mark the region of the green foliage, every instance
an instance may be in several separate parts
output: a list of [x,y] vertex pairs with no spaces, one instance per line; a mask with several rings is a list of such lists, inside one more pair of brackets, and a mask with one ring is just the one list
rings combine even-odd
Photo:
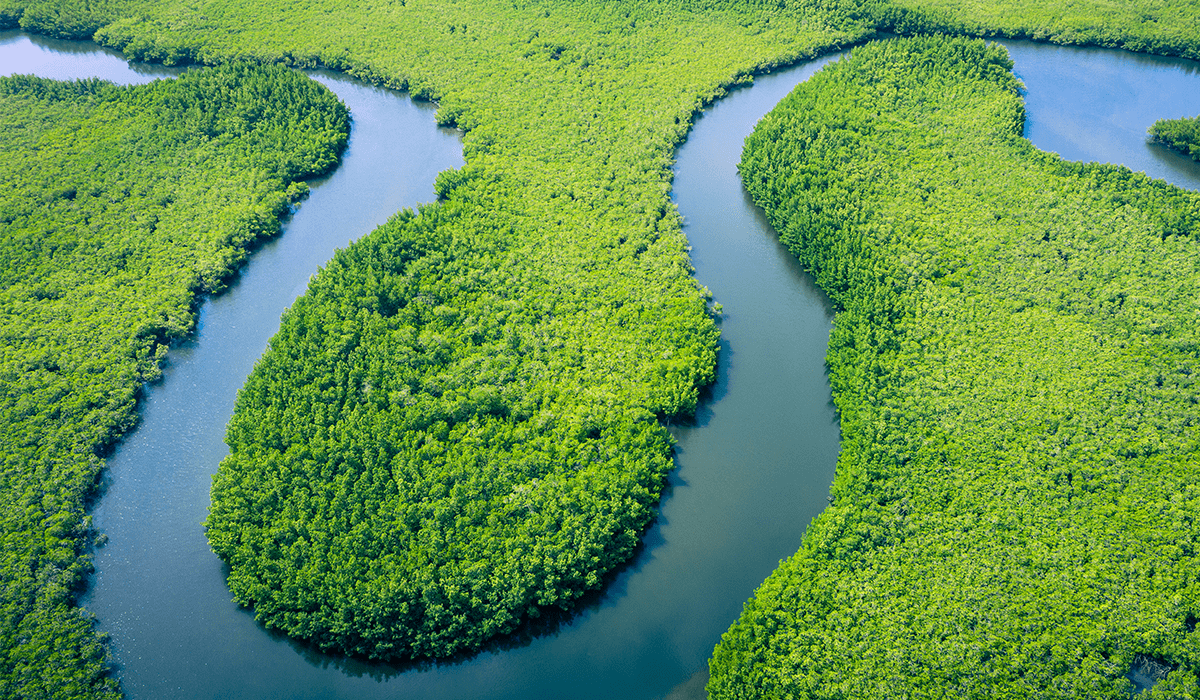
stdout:
[[[588,350],[587,326],[610,314],[617,339],[622,320],[636,325],[648,306],[597,288],[597,299],[567,299],[522,266],[523,257],[510,254],[512,229],[471,218],[471,204],[458,198],[416,216],[406,211],[329,263],[283,320],[283,326],[240,394],[228,439],[233,451],[216,476],[207,531],[214,550],[231,565],[230,588],[266,623],[330,648],[375,657],[448,654],[509,630],[540,606],[566,606],[629,555],[650,518],[670,462],[670,439],[647,407],[684,410],[653,396],[681,384],[687,389],[703,377],[680,376],[659,357],[641,360],[651,375],[635,390],[594,381],[642,358]],[[715,332],[677,358],[683,367],[711,363]]]
[[1150,128],[1149,133],[1158,141],[1185,154],[1190,154],[1194,160],[1200,160],[1200,116],[1193,118],[1184,118],[1172,120],[1160,119]]
[[[440,203],[398,218],[337,257],[290,313],[242,395],[228,435],[232,453],[216,477],[208,529],[213,548],[231,564],[230,587],[264,622],[333,649],[376,657],[442,655],[473,647],[547,606],[565,607],[627,556],[652,515],[670,462],[671,443],[660,421],[693,412],[699,390],[714,377],[717,334],[702,290],[693,281],[679,218],[669,200],[671,155],[699,107],[759,71],[861,38],[867,30],[832,28],[818,9],[788,10],[774,2],[534,3],[482,0],[453,4],[409,0],[381,4],[208,2],[200,6],[155,2],[88,5],[94,16],[120,16],[97,31],[95,39],[145,61],[218,63],[238,59],[330,66],[440,102],[439,121],[463,128],[467,167],[438,177]],[[33,2],[20,18],[50,16],[55,3]]]
[[96,80],[63,83],[22,76],[0,79],[0,438],[4,444],[0,491],[0,697],[113,697],[117,686],[106,674],[106,653],[88,615],[74,606],[74,598],[90,569],[90,522],[84,510],[103,464],[103,451],[136,422],[135,403],[142,382],[156,378],[168,345],[191,331],[196,294],[219,289],[255,242],[278,231],[280,218],[306,189],[298,180],[332,168],[348,136],[348,112],[328,90],[292,70],[241,66],[193,71],[176,80],[126,89]]
[[[293,310],[241,396],[229,435],[233,453],[217,476],[208,528],[214,548],[232,564],[230,586],[265,622],[333,649],[382,657],[451,653],[507,629],[545,605],[566,605],[627,554],[659,494],[671,447],[657,421],[693,410],[698,388],[712,379],[716,338],[703,293],[691,280],[684,239],[669,196],[671,155],[698,108],[762,71],[858,41],[880,28],[911,32],[942,22],[958,30],[1042,36],[1042,27],[1066,27],[1093,44],[1111,40],[1086,20],[1054,23],[1014,0],[990,8],[955,8],[953,24],[948,9],[843,0],[658,0],[643,2],[504,0],[372,0],[368,1],[128,0],[0,0],[0,23],[58,35],[88,35],[139,60],[213,64],[239,59],[330,67],[440,103],[439,121],[463,128],[467,167],[438,177],[439,204],[399,217],[337,258]],[[1132,24],[1093,0],[1072,5],[1130,48],[1148,36],[1150,49],[1195,55],[1194,12],[1139,7],[1154,23]],[[1075,35],[1062,30],[1047,37],[1068,42]]]
[[96,33],[98,40],[138,58],[174,62],[218,62],[238,58],[335,67],[440,102],[439,121],[463,127],[467,167],[438,177],[439,203],[396,219],[338,256],[291,312],[241,395],[228,437],[232,453],[217,475],[207,527],[213,547],[231,566],[230,589],[267,624],[333,649],[374,657],[450,654],[508,630],[546,606],[566,607],[629,554],[652,514],[670,463],[671,443],[660,421],[693,412],[699,389],[713,378],[717,337],[704,293],[693,280],[678,216],[669,200],[671,155],[698,107],[757,71],[862,37],[866,29],[832,29],[815,7],[798,14],[775,3],[577,3],[550,5],[479,0],[457,4],[410,1],[367,6],[332,3],[211,3],[189,10],[167,3],[143,3]]
[[711,662],[710,697],[862,697],[1125,698],[1131,687],[1124,675],[1138,657],[1157,659],[1173,671],[1154,696],[1191,697],[1200,668],[1200,590],[1195,549],[1200,539],[1200,325],[1200,196],[1115,166],[1066,163],[1022,139],[1023,108],[1005,51],[976,40],[928,37],[868,44],[800,86],[761,122],[747,142],[740,168],[745,184],[786,242],[839,307],[827,357],[844,439],[830,507],[808,527],[801,549],[768,578],[723,638]]
[[100,28],[116,20],[132,7],[132,3],[122,0],[44,0],[37,2],[26,2],[22,0],[0,0],[0,28],[19,27],[27,31],[67,39],[89,39]]
[[939,32],[987,37],[1020,38],[1070,45],[1108,47],[1153,54],[1200,58],[1200,0],[1112,2],[1108,0],[1008,0],[986,3],[969,0],[863,0],[849,15],[868,22],[879,29],[906,35]]
[[[670,462],[671,443],[659,420],[694,411],[698,388],[713,380],[717,336],[702,292],[691,279],[677,214],[666,202],[671,149],[699,98],[620,86],[645,101],[580,90],[579,81],[617,86],[619,72],[641,70],[662,90],[687,57],[650,29],[651,56],[569,55],[555,43],[539,58],[522,41],[509,61],[567,62],[563,69],[533,74],[547,94],[530,104],[498,96],[492,109],[537,109],[538,129],[518,127],[506,143],[488,136],[501,126],[443,94],[440,119],[473,128],[465,137],[469,166],[438,177],[439,204],[399,216],[334,259],[285,317],[279,334],[240,395],[228,437],[232,453],[217,475],[208,527],[214,550],[231,565],[230,588],[263,622],[328,648],[373,657],[443,656],[474,647],[548,606],[567,607],[629,555],[653,513]],[[611,120],[613,109],[638,109],[637,117]],[[572,94],[574,105],[557,104],[563,91]],[[712,72],[709,94],[726,71]],[[496,85],[480,79],[470,90]]]

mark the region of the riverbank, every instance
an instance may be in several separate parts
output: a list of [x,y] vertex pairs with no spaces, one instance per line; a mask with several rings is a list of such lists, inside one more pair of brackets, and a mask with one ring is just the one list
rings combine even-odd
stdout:
[[1157,121],[1151,128],[1150,132],[1156,140],[1186,155],[1190,155],[1195,160],[1200,161],[1200,117],[1195,118],[1183,118],[1171,120],[1166,119]]
[[[281,238],[254,256],[238,285],[203,309],[196,344],[173,351],[164,382],[149,390],[140,427],[109,461],[110,483],[95,512],[96,527],[110,539],[97,553],[95,589],[83,604],[102,620],[128,697],[187,697],[188,693],[227,697],[389,697],[399,691],[429,698],[468,694],[485,684],[501,699],[554,696],[658,698],[703,667],[714,643],[751,591],[798,542],[797,534],[824,505],[837,448],[837,433],[824,376],[824,346],[829,326],[826,304],[745,200],[733,166],[755,121],[822,62],[763,77],[708,109],[678,154],[674,193],[683,214],[700,280],[728,304],[723,331],[726,344],[717,382],[694,426],[674,426],[679,454],[661,516],[646,535],[646,546],[604,591],[549,635],[453,665],[403,669],[325,657],[266,633],[230,602],[219,563],[208,550],[201,529],[211,472],[224,453],[222,434],[236,390],[291,297],[267,301],[276,292],[296,294],[322,259],[312,236],[337,228],[309,221],[331,200],[347,203],[320,221],[340,221],[378,198],[367,187],[401,180],[398,173],[334,187],[363,153],[379,152],[375,169],[404,153],[424,164],[422,146],[367,146],[397,131],[414,135],[433,128],[432,108],[424,106],[424,123],[397,128],[384,104],[411,105],[400,96],[365,105],[342,85],[328,83],[351,108],[355,127],[343,166],[326,185],[316,186]],[[427,189],[439,166],[428,163],[427,171]]]
[[[386,19],[403,24],[378,42],[361,40],[361,35],[319,46],[310,39],[272,34],[270,22],[263,22],[252,41],[232,40],[234,49],[271,59],[308,42],[308,48],[296,49],[289,61],[323,60],[333,65],[364,67],[374,57],[381,57],[371,75],[411,87],[418,94],[443,97],[444,117],[474,131],[479,158],[495,157],[486,168],[508,167],[511,153],[497,151],[496,139],[508,138],[521,149],[524,127],[545,118],[564,127],[558,135],[581,134],[580,139],[546,140],[559,155],[581,150],[624,154],[605,168],[575,167],[566,156],[526,162],[533,169],[509,168],[524,193],[564,175],[573,183],[604,182],[609,166],[621,171],[666,173],[671,145],[682,136],[694,108],[745,73],[793,59],[837,39],[825,33],[803,34],[801,42],[780,37],[798,35],[785,25],[781,30],[771,14],[721,19],[708,26],[684,12],[679,22],[685,43],[659,32],[677,23],[673,8],[658,16],[659,8],[650,8],[631,18],[602,13],[600,34],[619,35],[621,48],[630,43],[629,34],[647,43],[635,51],[638,70],[627,71],[629,56],[603,36],[571,30],[571,19],[531,14],[520,26],[530,28],[530,34],[511,36],[488,25],[476,36],[477,22],[467,25],[466,14],[452,19],[423,11]],[[561,205],[582,198],[595,211],[610,211],[617,201],[622,215],[604,220],[599,230],[616,234],[628,227],[645,231],[650,224],[641,215],[657,211],[666,200],[666,178],[651,177],[634,185],[613,195],[601,195],[592,188],[562,187],[552,203],[534,195],[520,205],[536,212],[529,224],[563,232],[588,231],[592,215],[579,210],[562,221],[556,215]],[[575,122],[580,115],[590,114],[570,97],[575,85],[601,86],[599,92],[628,79],[646,90],[589,113],[605,116],[595,124]],[[138,27],[125,23],[110,35],[133,51],[170,58],[175,47],[160,45],[151,25]],[[497,40],[517,60],[501,69],[470,58],[484,38],[493,47]],[[222,34],[207,26],[158,36],[182,37],[197,44]],[[704,65],[690,65],[688,56],[700,53],[697,41],[720,47],[721,57],[708,56]],[[312,24],[303,17],[285,15],[307,9],[279,8],[280,26],[301,27]],[[683,74],[690,82],[682,91],[658,89]],[[436,42],[429,55],[414,56],[408,47],[429,45]],[[506,94],[507,76],[525,87],[515,95]],[[408,68],[432,64],[436,66],[420,75]],[[455,94],[460,80],[475,83]],[[594,129],[611,127],[610,140]],[[480,111],[495,107],[495,113],[479,119]],[[195,57],[217,59],[219,51]],[[638,106],[624,113],[617,104]],[[519,100],[528,113],[514,111]],[[329,19],[322,16],[317,23],[324,28]],[[586,73],[595,65],[606,70]],[[439,82],[440,70],[450,77]],[[559,62],[567,55],[569,67]]]
[[337,161],[350,128],[345,108],[324,88],[285,68],[238,65],[192,71],[177,80],[124,88],[96,80],[61,82],[23,76],[0,78],[0,128],[5,134],[0,161],[5,187],[1,195],[0,358],[0,438],[5,446],[0,512],[7,544],[0,567],[0,612],[8,623],[0,647],[0,694],[16,697],[63,691],[110,696],[116,691],[90,617],[76,609],[74,599],[90,572],[91,517],[85,515],[110,448],[137,422],[136,403],[143,383],[158,380],[169,345],[183,341],[193,329],[193,310],[201,295],[220,292],[251,249],[278,232],[280,219],[308,190],[303,180],[329,170]]
[[1197,688],[1194,625],[1200,606],[1192,581],[1196,530],[1200,431],[1193,418],[1196,331],[1192,316],[1200,298],[1200,196],[1117,166],[1065,162],[1023,139],[1024,109],[1006,50],[963,39],[924,37],[870,44],[789,96],[755,129],[740,166],[744,181],[784,239],[839,307],[829,352],[831,382],[844,440],[830,506],[810,527],[800,551],[769,577],[714,653],[709,691],[715,698],[742,697],[749,686],[764,696],[826,697],[831,690],[855,697],[934,696],[953,688],[965,695],[1049,693],[1056,697],[1127,698],[1133,664],[1152,658],[1171,670],[1154,692],[1181,698]]

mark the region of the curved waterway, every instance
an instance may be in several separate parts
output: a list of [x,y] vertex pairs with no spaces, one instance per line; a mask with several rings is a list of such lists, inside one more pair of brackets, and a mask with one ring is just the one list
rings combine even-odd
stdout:
[[[97,552],[97,575],[84,605],[98,615],[129,698],[646,698],[701,698],[711,649],[758,584],[799,545],[804,526],[824,507],[838,449],[838,431],[823,367],[832,315],[827,301],[782,247],[742,190],[735,168],[745,135],[790,89],[832,59],[826,58],[758,79],[704,111],[678,154],[673,196],[685,218],[697,277],[725,307],[718,381],[692,426],[677,427],[678,463],[658,517],[636,559],[574,617],[542,636],[454,664],[393,667],[325,656],[264,631],[230,601],[220,563],[209,550],[202,531],[211,475],[226,452],[222,439],[235,394],[278,323],[279,315],[336,247],[362,234],[398,209],[431,197],[434,173],[459,162],[454,136],[436,129],[429,106],[329,75],[317,75],[348,104],[355,130],[342,167],[317,187],[277,240],[256,253],[231,291],[203,306],[196,340],[172,351],[164,381],[148,389],[140,424],[110,458],[106,490],[95,512],[96,527],[109,535],[109,544]],[[1027,133],[1036,145],[1072,159],[1118,162],[1200,190],[1200,165],[1146,141],[1145,130],[1156,118],[1200,115],[1200,65],[1117,52],[1006,42],[1029,91]],[[56,78],[96,76],[137,83],[163,73],[163,68],[128,68],[122,59],[84,43],[49,41],[0,33],[0,73],[29,72]]]

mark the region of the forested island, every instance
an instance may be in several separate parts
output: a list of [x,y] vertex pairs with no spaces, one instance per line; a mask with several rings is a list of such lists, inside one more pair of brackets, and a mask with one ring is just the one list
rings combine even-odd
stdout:
[[1158,141],[1185,154],[1191,155],[1194,160],[1200,161],[1200,116],[1193,118],[1185,118],[1170,120],[1165,119],[1156,121],[1150,129],[1150,134]]
[[[690,414],[714,373],[717,335],[705,292],[693,280],[678,216],[669,200],[672,154],[700,107],[763,71],[871,38],[878,31],[945,31],[1042,39],[1200,57],[1200,2],[1122,8],[1086,1],[1063,13],[1019,1],[982,8],[932,2],[522,2],[401,0],[376,4],[100,1],[88,3],[3,1],[0,22],[47,34],[92,39],[142,61],[219,64],[238,60],[333,68],[440,103],[439,121],[463,129],[466,166],[438,178],[439,202],[397,217],[336,256],[291,310],[239,398],[207,525],[213,549],[231,565],[230,588],[266,624],[330,650],[376,658],[443,656],[470,649],[548,608],[567,608],[629,554],[654,513],[672,453],[665,422]],[[980,168],[967,149],[1010,149],[990,176],[1026,173],[1031,201],[944,211],[945,229],[916,218],[879,240],[868,209],[848,211],[852,236],[822,252],[800,252],[842,310],[829,357],[847,441],[831,508],[812,530],[846,534],[841,556],[884,557],[905,537],[982,566],[1009,551],[967,527],[995,513],[969,509],[993,492],[1015,500],[1003,519],[1062,523],[1060,498],[1082,503],[1082,485],[1127,479],[1152,507],[1170,508],[1151,489],[1187,485],[1188,423],[1179,417],[1187,342],[1177,306],[1127,289],[1106,319],[1082,318],[1091,282],[1059,270],[1054,291],[1067,319],[1053,389],[1096,369],[1057,414],[1059,453],[1035,451],[1043,417],[992,425],[985,417],[1037,373],[1038,347],[1012,345],[1018,357],[984,355],[978,343],[951,343],[961,324],[935,328],[966,366],[1012,373],[981,385],[978,403],[949,390],[970,376],[963,367],[909,373],[888,361],[927,359],[914,326],[915,349],[896,336],[918,298],[900,292],[998,283],[1000,272],[973,260],[996,249],[993,239],[958,239],[971,217],[1051,214],[1045,240],[1077,238],[1086,214],[1118,221],[1088,250],[1100,258],[1118,231],[1139,236],[1145,256],[1164,254],[1185,271],[1195,198],[1118,169],[1060,163],[1022,144],[1020,102],[1004,57],[973,43],[926,43],[937,79],[991,101],[917,126],[859,115],[894,144],[937,148],[954,167]],[[967,600],[949,597],[917,625],[898,611],[867,647],[829,647],[845,655],[813,670],[810,687],[794,679],[792,615],[800,609],[791,571],[821,542],[811,532],[803,550],[766,585],[714,657],[713,692],[770,696],[786,686],[798,695],[869,689],[909,672],[929,695],[959,687],[937,658],[888,656],[954,627]],[[1178,663],[1177,688],[1196,665],[1173,648],[1191,623],[1180,602],[1145,619],[1166,626],[1164,641],[1096,647],[1084,666],[1066,666],[1050,631],[1074,610],[1069,635],[1096,629],[1078,597],[1030,616],[1028,684],[1095,681],[1112,694],[1136,652]],[[42,653],[18,644],[26,608],[9,616],[8,675],[33,680],[75,661],[78,695],[113,691],[94,640],[64,647],[49,627]],[[810,193],[821,212],[891,194],[841,181],[867,172],[841,168],[857,142],[848,123],[831,125],[846,140],[807,170],[770,178],[781,197],[803,179],[835,188]],[[1122,515],[1104,551],[1151,554],[1160,578],[1134,576],[1156,597],[1194,560],[1173,535]],[[1015,300],[981,308],[968,326],[1005,342],[1057,328],[1031,278]],[[878,596],[841,595],[834,569],[821,569],[833,612],[803,637],[818,646],[836,619],[867,620],[888,588],[915,581],[943,594],[919,560],[876,582]],[[1149,367],[1162,375],[1147,392],[1147,434],[1104,389],[1143,390]],[[963,492],[956,536],[916,517],[939,511]],[[1030,595],[1015,579],[987,590],[1018,596],[985,600],[1008,614]],[[871,176],[882,176],[903,159],[871,153]],[[944,96],[928,95],[926,107],[880,101],[916,119]],[[929,194],[957,188],[928,162]],[[14,454],[12,473],[35,479],[37,460]],[[1092,320],[1137,351],[1099,344]],[[63,533],[77,557],[88,534],[86,525]],[[979,443],[952,442],[954,427],[982,430]],[[962,478],[972,456],[984,460],[983,482]],[[1080,209],[1068,209],[1040,187],[1061,188]],[[909,84],[877,62],[884,88]],[[124,421],[143,375],[130,371]],[[972,657],[983,663],[1005,657],[995,643]],[[1121,425],[1127,442],[1105,444],[1109,423]],[[1029,439],[991,452],[980,446],[1011,437]],[[911,48],[874,50],[904,64]],[[1041,409],[1058,399],[1049,389],[1030,398]],[[858,559],[836,576],[869,571]],[[949,132],[968,139],[956,156]],[[881,519],[904,527],[879,536]],[[842,223],[818,219],[831,237]],[[1174,274],[1175,294],[1193,277]]]
[[109,446],[136,423],[135,405],[142,383],[157,378],[169,345],[192,331],[197,296],[219,290],[256,242],[278,232],[280,216],[307,191],[302,181],[335,165],[350,131],[347,111],[328,90],[293,70],[238,64],[189,72],[180,79],[122,88],[100,81],[58,82],[22,76],[0,78],[0,320],[2,343],[0,418],[4,465],[0,496],[4,545],[0,562],[0,695],[7,697],[114,697],[119,694],[91,619],[73,604],[90,571],[90,520],[86,513]]
[[929,37],[867,44],[797,88],[747,138],[741,170],[745,184],[788,246],[813,273],[839,310],[827,357],[844,440],[830,506],[809,528],[802,548],[769,578],[719,645],[711,664],[710,698],[745,697],[749,687],[763,697],[923,697],[951,693],[967,696],[1127,698],[1131,686],[1123,675],[1140,655],[1158,659],[1173,671],[1154,688],[1153,697],[1190,697],[1197,692],[1200,603],[1194,546],[1200,534],[1200,416],[1197,412],[1200,196],[1117,166],[1070,163],[1036,149],[1022,136],[1025,112],[1006,52],[979,40]]

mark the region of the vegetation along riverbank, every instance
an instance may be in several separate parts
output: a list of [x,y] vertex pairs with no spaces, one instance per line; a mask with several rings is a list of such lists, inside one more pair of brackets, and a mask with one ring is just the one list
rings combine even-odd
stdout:
[[[693,411],[699,388],[713,379],[717,335],[704,292],[692,279],[679,219],[668,199],[671,153],[698,107],[769,60],[791,60],[866,34],[831,30],[815,16],[777,17],[776,6],[714,6],[701,13],[675,4],[531,6],[491,3],[458,7],[410,3],[379,15],[370,31],[337,13],[352,35],[344,42],[309,16],[293,26],[310,28],[302,51],[287,34],[199,46],[197,57],[215,60],[253,50],[262,58],[333,64],[440,100],[442,121],[464,127],[465,168],[438,178],[439,204],[403,214],[337,256],[295,305],[240,397],[228,436],[232,454],[217,474],[207,527],[213,547],[231,566],[230,588],[266,624],[331,649],[373,657],[442,656],[474,647],[547,606],[566,607],[630,553],[652,515],[670,463],[671,443],[662,422]],[[137,53],[142,24],[115,22],[103,39]],[[226,32],[182,30],[168,36],[223,42]]]
[[95,80],[65,83],[20,76],[0,79],[0,388],[0,421],[4,466],[0,484],[3,547],[0,556],[0,695],[7,697],[104,697],[116,692],[90,619],[73,605],[90,569],[88,499],[93,496],[105,449],[136,422],[135,403],[142,382],[157,378],[169,345],[190,333],[197,294],[219,290],[254,243],[279,231],[279,217],[307,190],[300,180],[333,167],[349,133],[348,112],[327,89],[292,70],[237,65],[190,72],[181,78],[137,87],[121,87]]
[[1196,2],[1138,8],[1147,19],[1136,28],[1101,2],[1081,3],[1079,14],[1047,18],[1031,3],[1003,3],[1022,23],[993,26],[984,9],[845,2],[518,2],[496,0],[290,3],[105,1],[79,3],[2,0],[0,18],[33,31],[93,39],[135,58],[170,63],[220,63],[240,58],[305,66],[324,65],[440,102],[439,119],[463,129],[466,166],[439,178],[440,203],[404,214],[337,256],[290,312],[241,396],[228,436],[233,453],[216,478],[208,527],[214,549],[231,564],[230,589],[267,624],[333,649],[376,657],[443,655],[470,648],[546,606],[567,606],[628,554],[653,512],[670,459],[670,442],[661,422],[694,410],[699,388],[713,379],[717,335],[703,293],[690,277],[685,240],[669,197],[671,157],[698,108],[756,72],[863,40],[878,30],[934,29],[939,16],[974,22],[948,29],[1036,36],[1058,40],[1127,45],[1150,35],[1154,50],[1200,57]]
[[1185,154],[1191,155],[1194,160],[1200,161],[1200,117],[1169,120],[1165,119],[1156,121],[1150,129],[1150,134],[1158,141]]
[[1198,690],[1200,601],[1194,548],[1200,533],[1200,415],[1196,411],[1200,304],[1200,196],[1117,166],[1069,163],[1037,150],[1022,135],[1024,109],[1006,52],[978,41],[935,37],[868,44],[799,87],[758,125],[746,144],[740,171],[752,196],[839,309],[827,356],[844,439],[830,506],[809,528],[802,548],[764,583],[719,646],[711,663],[711,697],[835,697],[1128,697],[1125,674],[1138,656],[1156,658],[1172,670],[1154,697],[1189,697]]

